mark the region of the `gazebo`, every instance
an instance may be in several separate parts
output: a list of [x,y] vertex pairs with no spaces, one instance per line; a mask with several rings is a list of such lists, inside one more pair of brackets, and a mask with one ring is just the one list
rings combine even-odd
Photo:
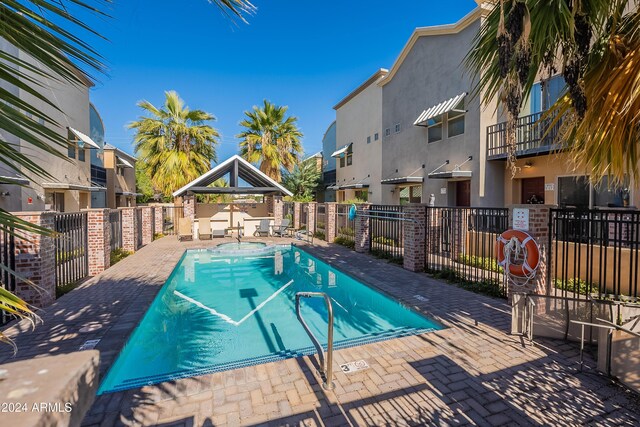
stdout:
[[[189,218],[194,222],[194,230],[200,219],[208,218],[211,222],[213,230],[221,230],[240,226],[245,235],[253,233],[261,220],[268,219],[272,225],[280,222],[282,218],[282,197],[292,193],[240,156],[234,155],[173,193],[175,205],[183,205],[183,216]],[[262,202],[248,200],[217,203],[202,203],[197,201],[197,195],[260,195],[264,197]],[[221,178],[226,179],[228,186],[220,187],[211,185]]]

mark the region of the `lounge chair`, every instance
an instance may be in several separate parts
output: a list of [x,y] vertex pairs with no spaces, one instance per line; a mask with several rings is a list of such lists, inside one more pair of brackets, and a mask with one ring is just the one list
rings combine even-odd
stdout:
[[212,238],[212,236],[211,223],[209,218],[200,218],[199,221],[198,232],[198,236],[199,240],[207,240]]
[[281,223],[278,225],[274,225],[273,228],[272,235],[277,236],[284,237],[285,234],[289,228],[290,220],[285,218],[286,219],[282,219]]
[[256,229],[254,233],[254,236],[269,236],[270,234],[270,220],[268,219],[262,219],[258,225],[256,225]]
[[178,228],[178,241],[187,240],[193,240],[193,225],[191,219],[187,218],[180,218]]

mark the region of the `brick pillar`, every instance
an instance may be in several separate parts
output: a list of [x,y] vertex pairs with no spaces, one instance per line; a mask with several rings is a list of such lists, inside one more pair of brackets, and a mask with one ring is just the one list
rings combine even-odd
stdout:
[[148,206],[140,207],[138,208],[142,210],[142,246],[147,245],[153,241],[153,233],[152,222],[154,221],[153,208]]
[[137,228],[138,228],[136,212],[137,208],[131,207],[127,207],[123,208],[119,208],[122,212],[122,245],[124,250],[129,251],[135,251],[138,249],[137,242]]
[[163,233],[164,218],[163,217],[163,207],[161,206],[156,206],[155,209],[154,217],[155,225],[155,232],[158,233]]
[[310,234],[314,234],[316,230],[316,209],[317,203],[315,202],[309,202],[307,205],[308,209],[307,222],[307,229]]
[[[15,238],[15,244],[16,264],[15,271],[18,276],[30,281],[33,284],[27,283],[16,277],[16,295],[28,303],[39,308],[46,307],[53,303],[56,297],[55,246],[55,237],[46,235],[41,235],[29,232],[20,232],[24,238]],[[36,225],[53,230],[55,212],[20,212],[14,214],[19,218]]]
[[269,216],[273,216],[274,212],[274,197],[276,197],[272,195],[268,195],[264,197],[264,202],[267,206],[267,211]]
[[336,226],[336,202],[326,202],[325,219],[325,231],[326,241],[331,243],[335,240],[337,231]]
[[281,224],[282,220],[284,216],[284,206],[282,196],[273,196],[272,198],[274,223],[277,224]]
[[89,276],[95,276],[110,267],[110,251],[111,229],[109,219],[110,209],[87,209],[88,235],[88,250]]
[[196,199],[194,195],[188,195],[183,197],[183,212],[184,218],[188,218],[192,220],[192,222],[195,218],[195,207]]
[[370,251],[370,218],[368,218],[370,206],[369,204],[362,204],[357,207],[358,212],[354,222],[355,222],[355,252],[365,253]]
[[408,270],[416,272],[425,270],[425,255],[426,235],[425,231],[426,221],[426,207],[423,205],[412,204],[404,207],[403,238],[404,244],[403,263],[403,267]]
[[545,205],[513,205],[509,207],[509,228],[514,228],[513,215],[515,209],[528,209],[529,221],[528,229],[522,229],[531,235],[535,240],[540,250],[540,262],[535,279],[530,281],[525,285],[518,285],[509,279],[508,290],[508,298],[511,302],[511,295],[514,292],[544,295],[548,293],[547,274],[548,268],[547,261],[549,237],[550,230],[548,225],[551,206]]
[[298,202],[294,202],[293,205],[293,211],[294,209],[293,218],[293,228],[297,230],[300,228],[301,223],[300,218],[301,220],[302,210],[302,203]]

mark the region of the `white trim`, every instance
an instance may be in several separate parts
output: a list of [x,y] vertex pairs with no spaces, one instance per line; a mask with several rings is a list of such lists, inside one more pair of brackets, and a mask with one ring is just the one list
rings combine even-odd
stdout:
[[332,153],[331,156],[332,157],[336,158],[337,157],[343,157],[343,154],[347,154],[346,153],[352,145],[352,143],[351,143],[344,145],[344,146],[337,150]]
[[[134,166],[127,160],[119,156],[116,156],[116,162],[117,166],[121,166],[129,168],[134,168]],[[120,164],[117,163],[120,162]]]
[[225,167],[230,163],[237,159],[239,162],[252,169],[256,172],[263,178],[286,195],[291,196],[294,194],[292,193],[274,180],[265,174],[253,165],[238,155],[236,154],[218,165],[214,168],[172,193],[173,197],[177,197],[189,190],[189,188],[196,186],[207,178]]
[[84,143],[89,146],[88,148],[101,149],[101,147],[88,136],[81,132],[73,128],[69,127],[68,126],[68,130]]

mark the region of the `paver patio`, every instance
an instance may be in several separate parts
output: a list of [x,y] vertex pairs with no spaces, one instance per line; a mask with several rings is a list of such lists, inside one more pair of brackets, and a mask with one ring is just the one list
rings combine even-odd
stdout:
[[[639,397],[591,369],[578,373],[576,344],[540,339],[535,346],[508,334],[511,320],[510,307],[503,301],[475,294],[335,245],[322,244],[304,249],[342,270],[438,320],[446,326],[445,330],[339,350],[334,354],[334,370],[342,363],[364,359],[370,368],[352,374],[334,373],[335,391],[325,391],[319,384],[312,357],[285,360],[99,396],[83,422],[87,425],[155,425],[170,426],[271,425],[480,425],[637,425],[640,418]],[[18,359],[78,351],[81,344],[90,339],[101,339],[96,348],[101,352],[101,377],[105,374],[136,325],[186,249],[214,245],[222,242],[179,242],[171,236],[154,242],[63,297],[41,314],[44,323],[32,331],[24,322],[9,327],[7,332],[14,337],[19,348]],[[12,358],[11,350],[5,347],[0,350],[0,363]],[[593,368],[595,362],[588,358],[586,363]]]

